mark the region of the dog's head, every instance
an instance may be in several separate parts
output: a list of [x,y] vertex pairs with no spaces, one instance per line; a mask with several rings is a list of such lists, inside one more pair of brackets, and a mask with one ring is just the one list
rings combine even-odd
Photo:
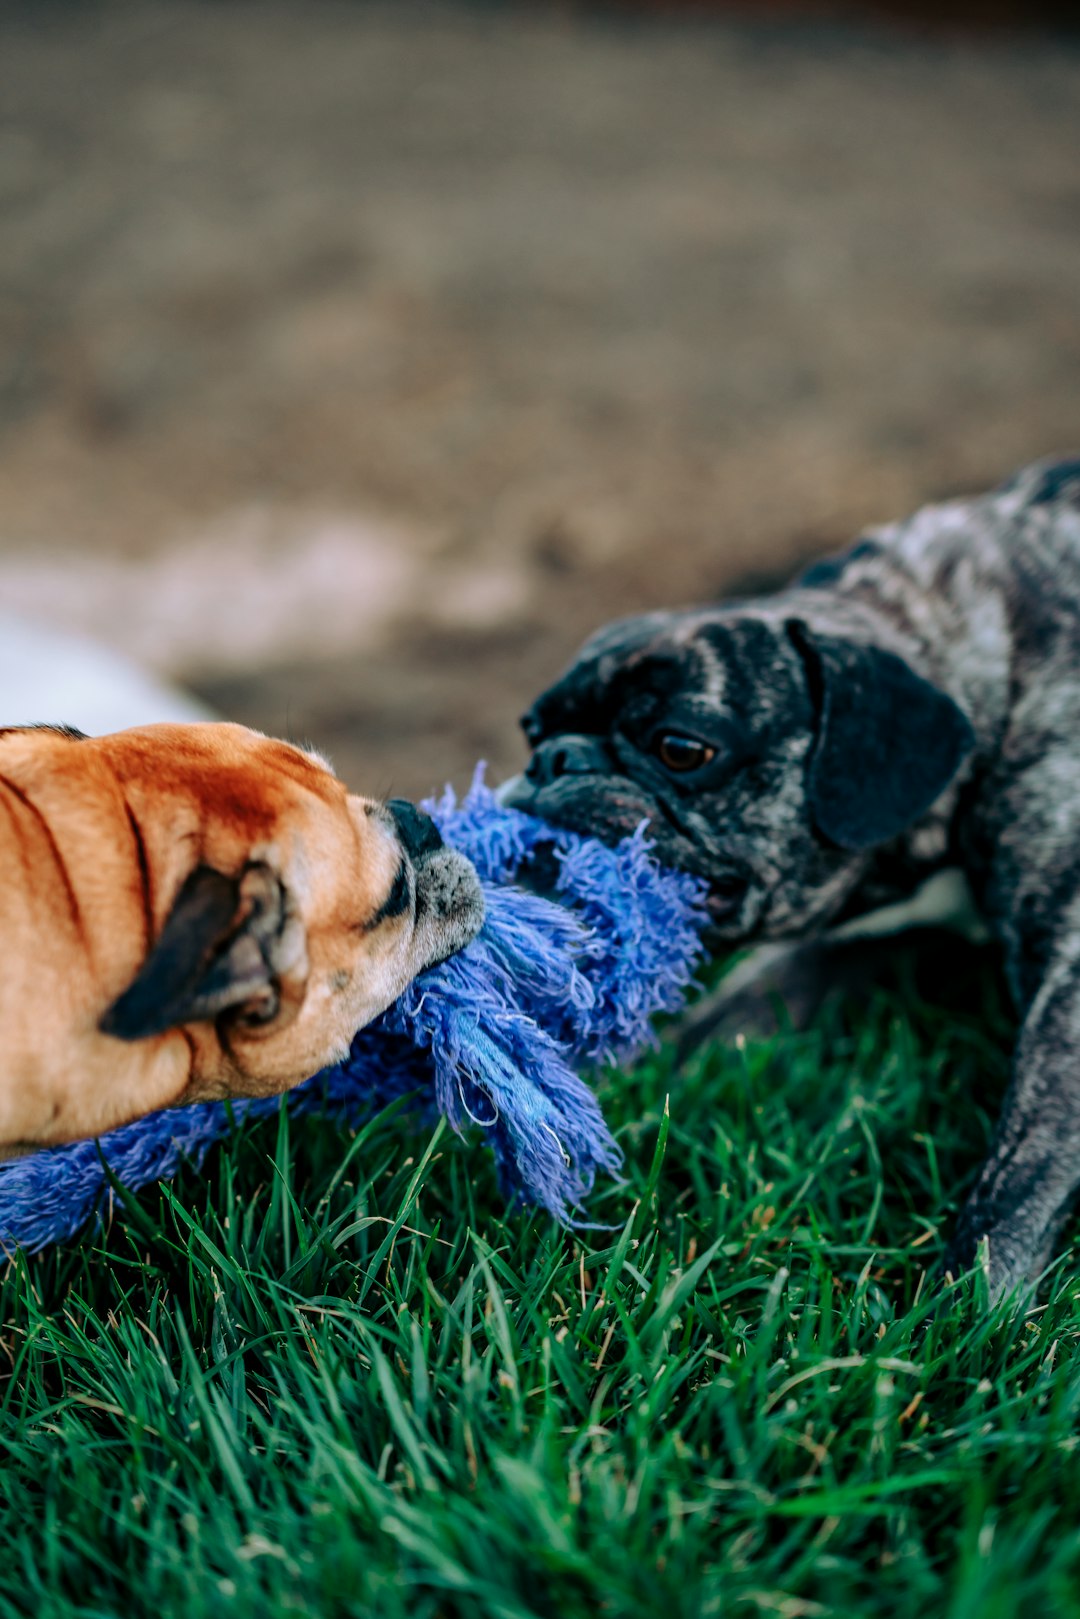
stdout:
[[796,932],[835,913],[867,867],[867,850],[893,840],[923,817],[948,786],[973,745],[971,726],[958,706],[893,652],[813,628],[804,618],[734,606],[705,611],[653,614],[612,624],[590,639],[568,672],[539,698],[522,721],[533,752],[525,773],[506,793],[507,802],[556,823],[613,841],[647,820],[659,859],[708,879],[711,920],[718,939],[735,940]]
[[102,1031],[130,1042],[184,1027],[193,1047],[191,1100],[215,1094],[264,1094],[284,1089],[345,1055],[355,1032],[388,1006],[417,974],[469,943],[482,924],[483,902],[478,878],[467,858],[445,847],[433,821],[405,800],[382,803],[350,794],[323,760],[304,750],[231,725],[156,726],[79,743],[79,749],[100,749],[124,796],[138,853],[152,943],[141,970],[102,1018]]

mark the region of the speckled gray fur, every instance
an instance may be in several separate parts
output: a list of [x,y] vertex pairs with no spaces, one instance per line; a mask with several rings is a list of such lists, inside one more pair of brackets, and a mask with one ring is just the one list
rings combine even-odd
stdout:
[[[1033,465],[987,496],[924,508],[909,519],[871,532],[845,555],[819,563],[788,589],[770,597],[623,621],[600,630],[564,677],[540,697],[523,722],[535,752],[515,801],[551,819],[611,838],[648,819],[662,858],[707,878],[717,942],[820,938],[833,925],[902,898],[943,867],[961,864],[991,931],[1000,939],[1022,1025],[1011,1086],[992,1151],[963,1212],[946,1262],[953,1271],[969,1266],[985,1236],[991,1288],[996,1294],[1024,1284],[1044,1267],[1080,1184],[1080,465],[1080,460]],[[659,761],[656,739],[667,732],[694,736],[716,751],[704,768],[676,776]]]

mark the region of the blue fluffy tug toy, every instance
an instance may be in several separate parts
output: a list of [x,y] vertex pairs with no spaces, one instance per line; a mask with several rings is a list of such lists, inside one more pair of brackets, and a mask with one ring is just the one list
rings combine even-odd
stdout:
[[[482,768],[460,804],[449,789],[440,801],[427,804],[447,842],[470,856],[484,884],[487,917],[478,938],[460,954],[420,976],[385,1014],[357,1035],[347,1061],[312,1078],[285,1099],[294,1113],[322,1110],[354,1122],[401,1095],[415,1095],[425,1111],[443,1113],[457,1130],[477,1124],[494,1152],[505,1194],[542,1207],[564,1222],[578,1215],[599,1171],[617,1173],[621,1156],[593,1094],[576,1070],[630,1054],[649,1040],[651,1016],[680,1006],[702,949],[703,891],[697,880],[661,867],[651,857],[643,830],[613,849],[502,806],[483,782]],[[282,1103],[277,1097],[235,1104],[206,1104],[156,1113],[94,1141],[41,1151],[0,1168],[0,1249],[36,1251],[73,1235],[103,1207],[110,1174],[132,1190],[175,1174],[184,1161],[199,1166],[209,1148],[230,1132],[232,1117],[272,1114]],[[518,881],[546,888],[554,897],[543,897]]]

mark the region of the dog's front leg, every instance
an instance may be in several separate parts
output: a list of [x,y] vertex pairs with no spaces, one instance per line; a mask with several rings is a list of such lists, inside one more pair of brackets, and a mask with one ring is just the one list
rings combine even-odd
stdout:
[[738,1035],[767,1038],[786,1023],[797,1029],[805,1028],[828,1000],[840,996],[866,997],[878,983],[888,983],[900,964],[921,964],[929,981],[935,981],[939,963],[946,981],[955,974],[957,958],[990,937],[977,912],[965,876],[955,867],[936,872],[903,900],[859,915],[831,932],[757,947],[681,1020],[679,1051],[685,1057],[708,1039],[731,1039]]
[[1013,1078],[990,1154],[964,1209],[946,1259],[946,1270],[955,1277],[974,1265],[982,1238],[987,1240],[988,1287],[995,1300],[1036,1280],[1051,1258],[1056,1237],[1068,1215],[1080,1185],[1080,954],[1080,950],[1051,968],[1025,1019],[1017,1047]]
[[685,1058],[708,1040],[730,1041],[740,1035],[750,1038],[768,1038],[786,1026],[802,1031],[829,1003],[839,1000],[867,1001],[876,989],[913,984],[918,992],[932,995],[938,985],[952,981],[977,960],[976,944],[942,928],[913,928],[901,934],[846,938],[833,935],[757,948],[684,1016],[679,1027],[678,1051]]
[[678,1056],[686,1058],[708,1040],[730,1041],[738,1037],[766,1038],[777,1033],[785,1024],[799,1030],[807,1026],[832,992],[856,987],[844,973],[858,965],[860,978],[868,967],[871,974],[881,950],[834,945],[820,937],[807,940],[767,944],[757,947],[681,1019],[678,1034]]

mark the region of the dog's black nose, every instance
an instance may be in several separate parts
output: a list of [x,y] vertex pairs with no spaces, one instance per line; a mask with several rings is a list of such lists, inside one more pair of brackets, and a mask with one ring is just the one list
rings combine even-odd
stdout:
[[431,817],[407,800],[395,798],[388,801],[387,806],[394,820],[400,840],[407,854],[415,861],[443,847],[443,839]]
[[542,788],[565,776],[607,773],[610,769],[610,762],[599,739],[584,735],[569,734],[549,739],[534,751],[525,770],[525,776],[535,788]]

